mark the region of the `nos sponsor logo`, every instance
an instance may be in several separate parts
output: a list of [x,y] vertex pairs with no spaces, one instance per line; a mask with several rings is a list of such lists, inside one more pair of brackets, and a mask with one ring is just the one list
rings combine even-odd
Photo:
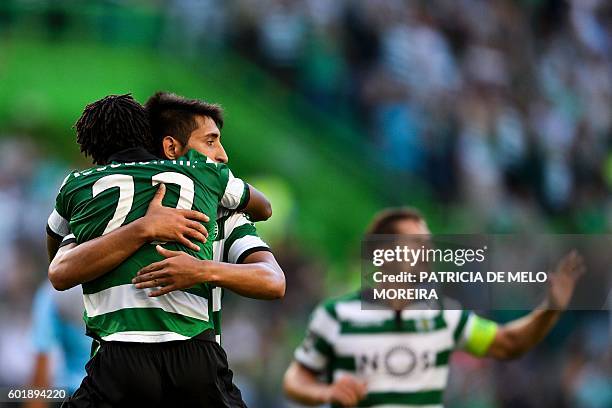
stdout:
[[370,354],[362,354],[355,357],[356,361],[356,370],[358,374],[365,375],[380,372],[381,369],[388,374],[393,376],[402,377],[409,376],[415,369],[417,365],[417,356],[415,352],[407,346],[399,345],[382,352],[377,352]]

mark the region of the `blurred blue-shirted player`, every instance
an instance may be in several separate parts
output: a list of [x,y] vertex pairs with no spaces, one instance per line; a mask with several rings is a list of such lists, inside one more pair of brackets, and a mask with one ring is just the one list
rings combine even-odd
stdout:
[[[40,388],[50,387],[65,388],[70,395],[79,387],[80,383],[85,376],[85,365],[90,357],[91,345],[91,339],[85,335],[85,327],[83,319],[83,303],[81,290],[78,286],[65,291],[56,291],[46,280],[37,291],[34,299],[32,328],[35,357],[35,363],[31,385]],[[54,357],[59,354],[60,358],[55,362]]]

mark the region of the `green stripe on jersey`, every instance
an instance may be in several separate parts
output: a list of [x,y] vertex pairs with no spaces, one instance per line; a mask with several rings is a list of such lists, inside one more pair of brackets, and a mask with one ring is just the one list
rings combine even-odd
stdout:
[[389,392],[369,393],[366,398],[358,403],[358,407],[369,407],[379,405],[437,405],[442,404],[443,394],[441,390],[430,390],[432,391],[410,392]]
[[134,331],[170,331],[188,337],[192,337],[200,333],[209,328],[208,322],[174,313],[167,312],[161,309],[155,308],[133,308],[131,309],[123,309],[93,317],[85,317],[84,319],[89,330],[91,330],[99,336],[103,338],[119,332]]
[[457,342],[463,332],[465,326],[469,317],[469,312],[465,310],[461,312],[461,316],[458,324],[453,334],[454,341]]
[[243,238],[247,236],[257,236],[255,227],[252,223],[248,223],[239,226],[233,229],[227,238],[224,244],[223,258],[222,258],[224,262],[228,262],[229,256],[229,252],[233,244],[239,239]]
[[331,344],[321,337],[313,333],[312,336],[314,337],[314,341],[313,346],[317,351],[325,355],[329,355],[333,353],[333,347]]

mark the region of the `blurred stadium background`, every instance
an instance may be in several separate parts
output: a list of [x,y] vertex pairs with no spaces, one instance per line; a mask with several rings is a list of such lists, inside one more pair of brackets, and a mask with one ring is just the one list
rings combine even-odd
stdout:
[[[360,235],[375,211],[389,205],[413,205],[424,211],[435,233],[502,232],[608,233],[612,225],[612,3],[605,0],[441,0],[437,1],[263,0],[70,1],[2,0],[0,10],[0,240],[0,387],[26,385],[32,375],[31,306],[35,290],[46,277],[44,226],[61,180],[68,170],[89,165],[79,154],[71,127],[87,103],[111,93],[132,92],[141,102],[158,89],[221,103],[227,111],[224,139],[234,171],[266,192],[274,203],[274,219],[258,226],[286,271],[288,288],[285,300],[272,302],[245,300],[229,293],[224,300],[224,343],[246,400],[254,407],[290,407],[281,394],[280,379],[302,334],[310,311],[321,298],[355,288],[359,284],[358,261]],[[542,346],[517,362],[502,364],[455,354],[447,398],[447,407],[612,407],[612,363],[610,317],[606,312],[569,312]],[[497,320],[507,320],[522,313],[491,313]]]

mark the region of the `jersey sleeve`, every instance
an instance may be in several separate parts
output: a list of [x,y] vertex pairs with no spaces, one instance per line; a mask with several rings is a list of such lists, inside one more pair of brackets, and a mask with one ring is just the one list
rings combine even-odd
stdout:
[[59,248],[61,248],[70,244],[76,244],[76,238],[74,234],[70,233],[64,237],[59,246]]
[[247,256],[258,251],[270,251],[269,247],[258,235],[255,225],[242,213],[236,213],[231,215],[224,221],[223,230],[225,237],[224,247],[222,261],[237,264],[242,263]]
[[222,180],[227,180],[220,202],[220,205],[228,209],[232,209],[241,210],[246,206],[250,198],[248,184],[238,178],[234,177],[230,169],[226,167],[221,169],[222,175]]
[[497,323],[479,316],[470,311],[460,310],[454,311],[446,311],[447,316],[450,315],[447,319],[453,328],[453,338],[456,349],[461,349],[475,356],[480,357],[485,356],[494,339],[498,329]]
[[[236,178],[226,164],[222,163],[216,163],[204,155],[192,149],[187,154],[185,158],[188,164],[195,169],[198,173],[195,177],[201,177],[209,182],[207,184],[218,196],[219,202],[221,206],[231,210],[239,210],[245,207],[249,199],[249,192],[248,185],[243,180]],[[209,179],[214,176],[215,180]]]
[[305,338],[296,350],[294,354],[295,360],[307,368],[317,373],[324,373],[329,371],[329,363],[334,358],[335,352],[334,344],[336,343],[340,330],[340,325],[336,318],[329,312],[325,306],[320,306],[315,309],[311,318]]
[[65,185],[71,175],[68,175],[64,180],[57,195],[54,209],[48,218],[47,225],[47,233],[59,240],[61,240],[70,233],[70,217],[67,202]]

